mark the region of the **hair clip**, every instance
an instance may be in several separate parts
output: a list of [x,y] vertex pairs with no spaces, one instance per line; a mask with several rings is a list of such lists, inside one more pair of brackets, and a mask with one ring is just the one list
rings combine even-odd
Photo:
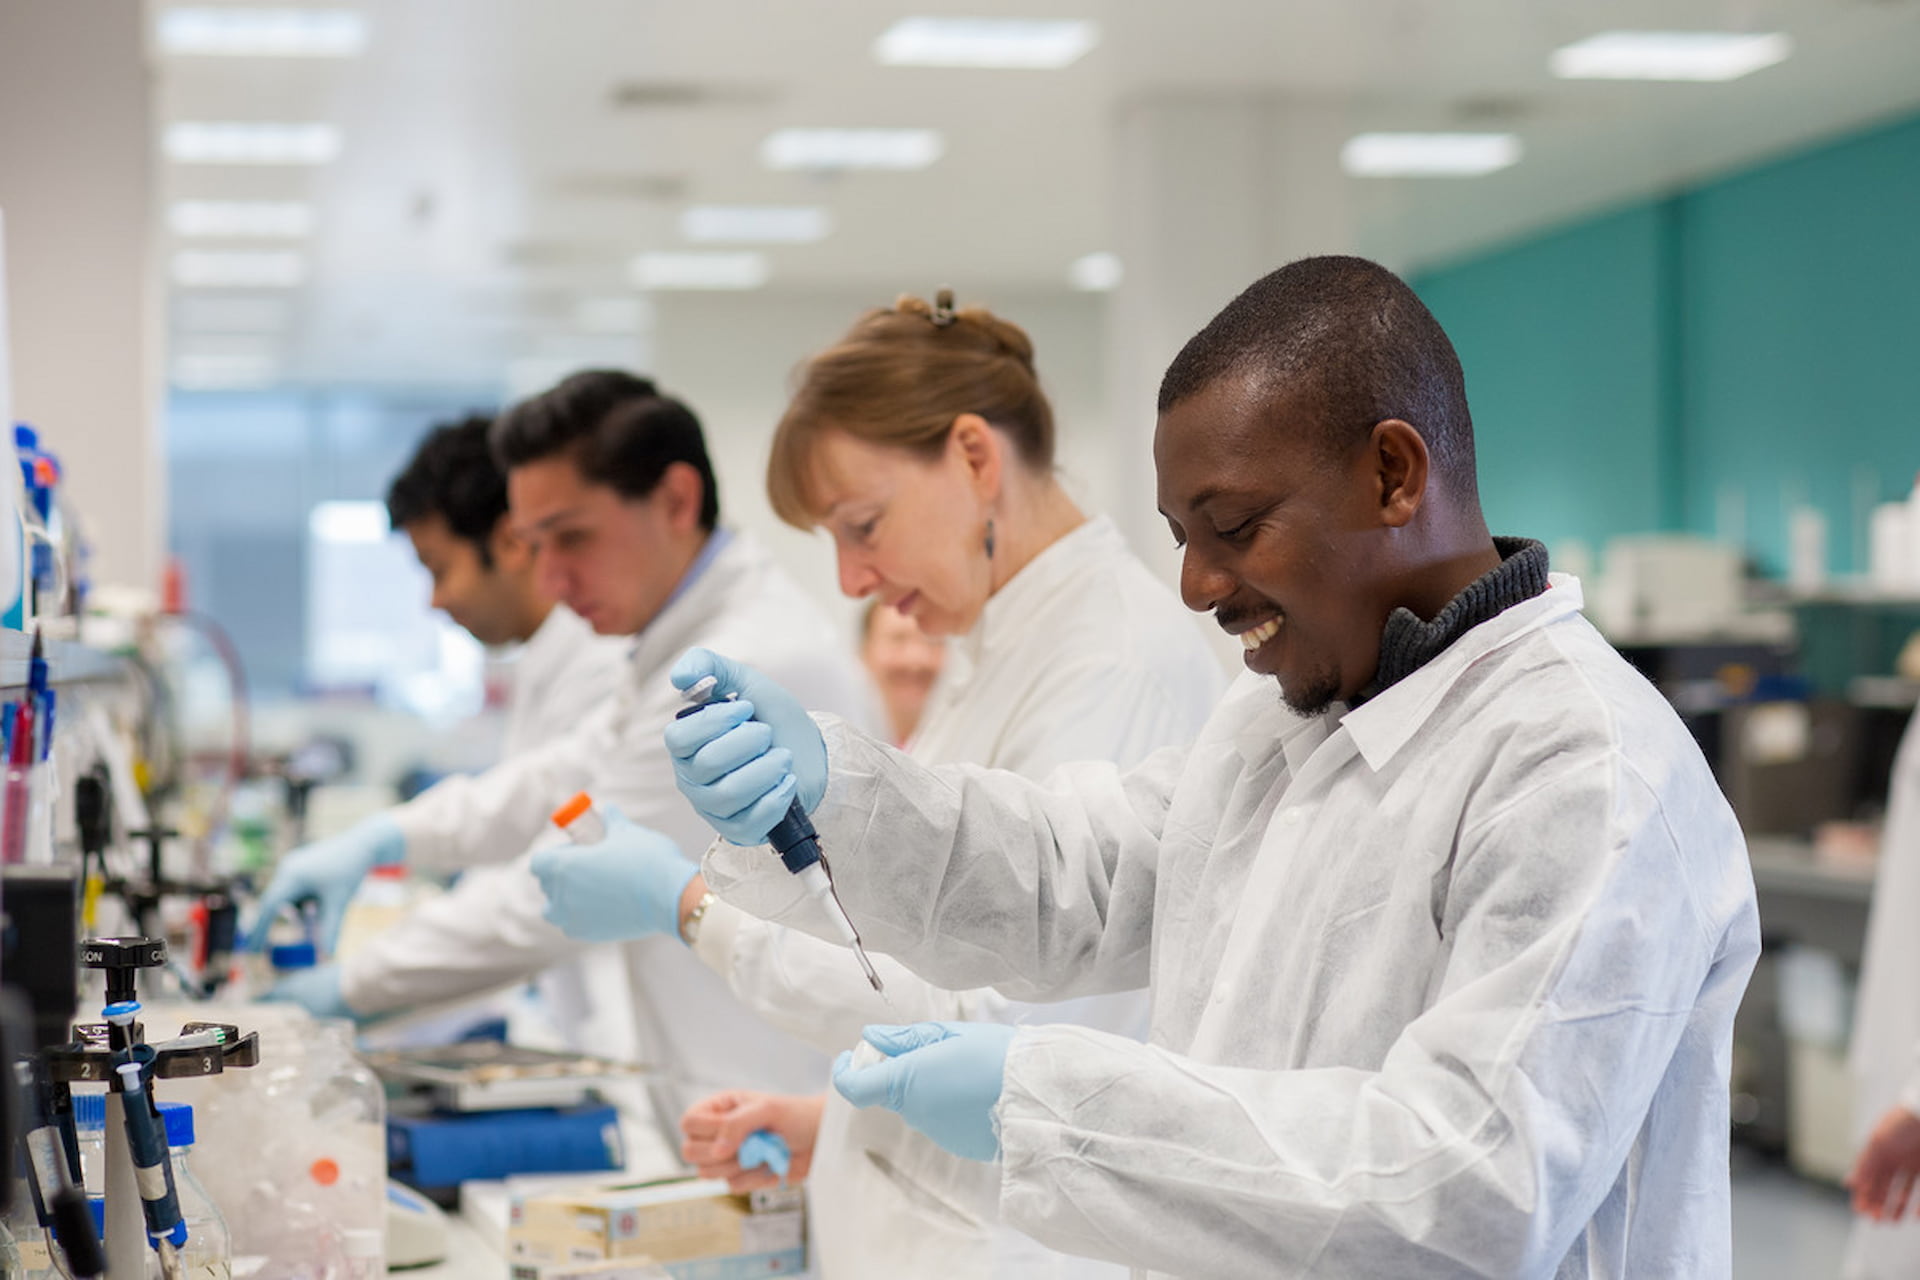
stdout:
[[943,287],[936,292],[935,300],[930,319],[935,328],[943,328],[952,325],[956,319],[953,290]]

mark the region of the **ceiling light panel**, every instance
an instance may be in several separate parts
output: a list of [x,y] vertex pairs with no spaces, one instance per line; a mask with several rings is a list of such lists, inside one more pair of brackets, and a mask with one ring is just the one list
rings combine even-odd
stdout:
[[231,390],[263,388],[274,384],[280,376],[279,361],[271,355],[231,353],[197,353],[177,355],[171,363],[170,380],[178,390]]
[[776,131],[762,143],[762,163],[774,170],[844,170],[859,169],[912,170],[925,168],[936,162],[944,152],[943,135],[931,129],[835,128],[792,128]]
[[682,211],[679,228],[684,239],[697,243],[813,243],[823,239],[831,232],[831,219],[827,210],[817,206],[694,206]]
[[1748,34],[1699,32],[1616,31],[1602,33],[1555,50],[1550,57],[1550,70],[1559,78],[1715,82],[1732,80],[1785,60],[1793,50],[1790,38],[1782,33]]
[[292,320],[288,298],[269,295],[245,295],[235,296],[192,294],[180,294],[175,296],[172,313],[174,333],[179,334],[207,335],[211,334],[244,335],[276,334],[286,329]]
[[314,165],[328,163],[338,155],[340,142],[338,130],[328,123],[224,122],[180,122],[167,126],[163,145],[168,158],[180,163],[270,165]]
[[1093,252],[1074,260],[1069,267],[1069,281],[1074,289],[1090,292],[1105,292],[1117,288],[1122,281],[1124,273],[1122,261],[1114,254],[1109,252]]
[[1511,166],[1521,157],[1521,144],[1515,135],[1504,133],[1364,133],[1351,138],[1341,150],[1342,167],[1351,176],[1368,177],[1400,176],[1443,177],[1479,176]]
[[763,286],[770,277],[770,267],[764,255],[754,252],[650,252],[637,255],[632,261],[630,271],[633,284],[641,290],[751,290]]
[[156,26],[157,45],[163,54],[253,57],[350,57],[363,52],[368,27],[363,13],[349,8],[309,9],[232,6],[228,7],[179,7],[162,10]]
[[1050,70],[1068,66],[1086,54],[1098,41],[1098,27],[1092,21],[913,17],[898,21],[878,38],[872,51],[882,65],[994,69]]
[[281,288],[298,286],[305,281],[305,259],[299,253],[282,251],[196,251],[177,252],[172,259],[172,278],[176,284],[186,287]]
[[314,223],[313,206],[299,202],[245,201],[241,202],[179,201],[169,208],[169,227],[174,234],[181,237],[226,238],[301,238],[311,233]]

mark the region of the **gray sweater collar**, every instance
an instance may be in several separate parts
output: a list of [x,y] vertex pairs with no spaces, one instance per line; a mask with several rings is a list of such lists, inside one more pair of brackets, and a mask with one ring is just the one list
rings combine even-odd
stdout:
[[1375,679],[1353,700],[1356,705],[1390,688],[1425,665],[1467,631],[1516,604],[1540,594],[1548,589],[1548,557],[1545,545],[1532,539],[1496,537],[1493,541],[1502,563],[1463,589],[1431,622],[1424,621],[1406,607],[1396,608],[1386,621]]

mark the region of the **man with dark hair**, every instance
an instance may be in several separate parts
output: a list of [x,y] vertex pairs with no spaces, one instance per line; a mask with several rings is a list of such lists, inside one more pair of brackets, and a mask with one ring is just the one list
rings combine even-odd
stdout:
[[888,1107],[956,1154],[1000,1161],[1004,1215],[1048,1246],[1177,1276],[1729,1276],[1728,1093],[1732,1021],[1759,945],[1744,839],[1700,752],[1670,706],[1581,618],[1578,583],[1549,575],[1539,543],[1489,537],[1471,481],[1471,430],[1458,363],[1439,328],[1404,283],[1371,262],[1337,258],[1295,262],[1255,284],[1187,345],[1167,374],[1154,448],[1160,506],[1183,553],[1182,595],[1242,641],[1248,668],[1191,746],[1164,751],[1133,771],[1071,764],[1040,785],[994,771],[926,768],[830,718],[810,721],[773,679],[707,651],[680,660],[677,683],[712,675],[755,710],[712,705],[666,730],[681,789],[721,835],[705,866],[711,888],[749,910],[824,933],[757,844],[796,794],[832,852],[840,895],[867,943],[948,987],[987,984],[1029,1001],[1150,986],[1154,1026],[1146,1046],[1084,1028],[938,1023],[866,1030],[879,1061],[836,1065],[836,1086],[858,1105]]
[[[388,489],[387,507],[392,528],[405,533],[432,582],[431,603],[487,646],[518,645],[510,660],[501,755],[508,760],[563,740],[615,693],[625,678],[625,642],[600,635],[538,586],[532,549],[510,527],[506,476],[495,463],[488,441],[492,418],[476,415],[431,429]],[[510,867],[475,868],[449,893],[420,905],[384,935],[379,945],[386,955],[410,958],[380,977],[388,1008],[409,1007],[443,998],[439,961],[455,964],[465,922],[494,915],[501,900],[524,891]],[[539,977],[541,1029],[584,1050],[586,1035],[605,1020],[591,1016],[597,993],[621,991],[619,956],[604,948],[576,965],[554,966]],[[352,1017],[363,1013],[346,998],[340,966],[328,964],[297,972],[275,985],[266,998],[300,1003],[318,1016]],[[364,964],[357,987],[369,983]]]
[[[659,735],[682,702],[665,675],[674,657],[690,644],[716,643],[747,651],[818,701],[870,722],[871,695],[838,630],[751,539],[721,526],[713,474],[698,421],[687,407],[630,374],[589,370],[504,412],[491,429],[491,451],[507,476],[511,532],[527,546],[539,586],[605,635],[632,638],[621,686],[561,741],[472,777],[448,777],[406,805],[288,855],[262,898],[256,938],[273,912],[297,901],[318,900],[328,947],[353,890],[373,867],[400,863],[437,872],[508,863],[514,891],[492,894],[492,910],[439,916],[430,949],[406,927],[374,939],[340,965],[341,996],[361,1017],[498,988],[585,949],[542,918],[547,901],[532,872],[529,847],[551,830],[547,817],[578,790],[590,791],[613,828],[647,827],[622,838],[653,841],[666,853],[651,865],[692,883],[697,868],[690,854],[708,840],[700,821],[674,790]],[[592,1048],[654,1065],[672,1092],[658,1102],[670,1120],[695,1098],[724,1087],[797,1091],[818,1082],[820,1056],[761,1023],[679,942],[657,936],[625,945],[625,1026],[598,1025]]]

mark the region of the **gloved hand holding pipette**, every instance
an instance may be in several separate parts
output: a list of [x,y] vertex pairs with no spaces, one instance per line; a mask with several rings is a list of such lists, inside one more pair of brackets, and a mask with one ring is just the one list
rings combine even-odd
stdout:
[[821,904],[842,941],[852,949],[873,990],[883,992],[883,985],[837,895],[809,815],[824,797],[828,775],[824,738],[799,702],[783,689],[750,668],[701,648],[685,653],[669,675],[691,704],[668,725],[665,738],[681,792],[720,834],[739,845],[770,843],[786,867]]

